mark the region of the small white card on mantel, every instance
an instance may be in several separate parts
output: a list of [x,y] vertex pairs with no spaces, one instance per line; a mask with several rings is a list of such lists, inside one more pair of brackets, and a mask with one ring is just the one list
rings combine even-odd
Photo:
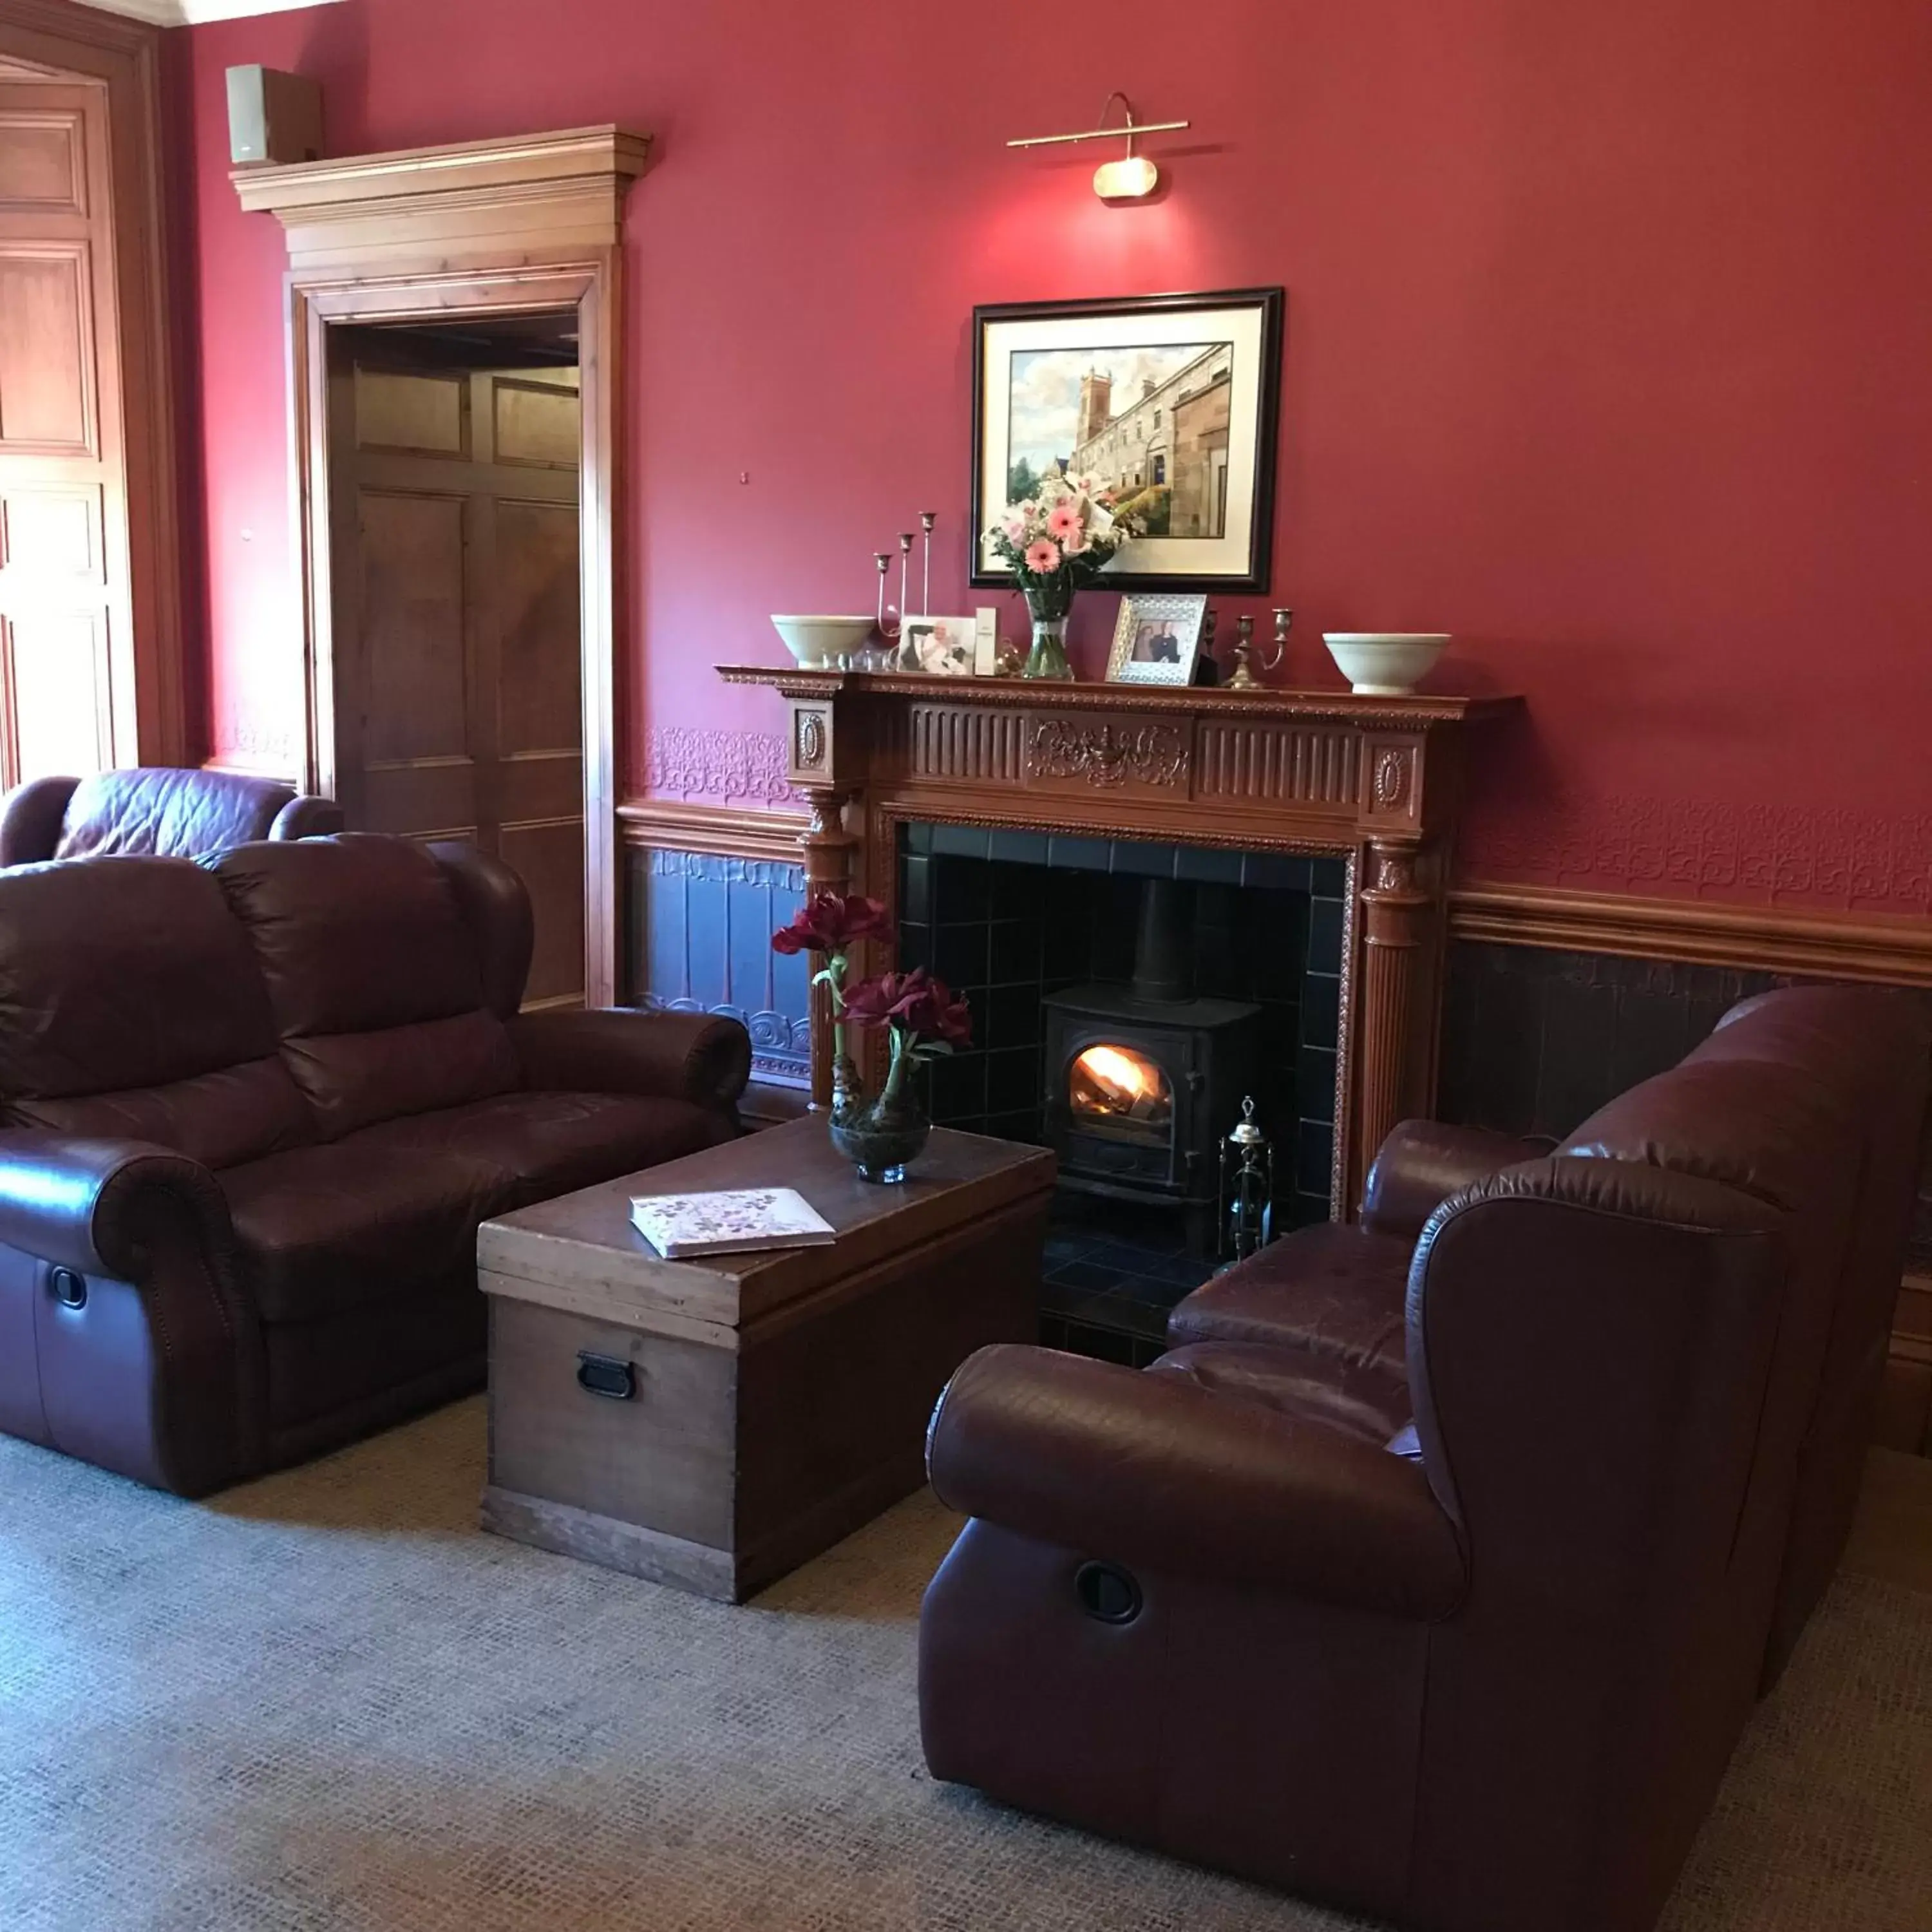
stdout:
[[632,1198],[631,1216],[636,1228],[662,1258],[673,1260],[801,1246],[828,1245],[836,1238],[834,1229],[795,1190],[773,1188]]

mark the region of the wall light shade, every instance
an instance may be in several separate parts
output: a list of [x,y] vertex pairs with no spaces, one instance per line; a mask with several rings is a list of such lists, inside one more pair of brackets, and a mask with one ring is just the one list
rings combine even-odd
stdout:
[[1104,200],[1112,201],[1143,197],[1152,192],[1159,181],[1159,172],[1155,164],[1144,156],[1132,156],[1102,164],[1096,170],[1093,182],[1096,194]]
[[[1151,160],[1133,152],[1136,134],[1186,130],[1191,124],[1186,120],[1136,124],[1127,97],[1116,91],[1103,105],[1101,127],[1076,133],[1013,139],[1006,144],[1011,148],[1027,148],[1124,136],[1127,152],[1124,158],[1100,166],[1093,178],[1095,192],[1103,201],[1114,202],[1144,197],[1152,192],[1160,180],[1159,170]],[[1110,128],[1103,124],[1114,100],[1121,102],[1126,118],[1124,128]]]

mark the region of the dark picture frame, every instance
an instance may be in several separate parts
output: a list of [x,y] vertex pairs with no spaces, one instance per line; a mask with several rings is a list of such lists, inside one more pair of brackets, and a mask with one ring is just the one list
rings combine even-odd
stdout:
[[[989,554],[983,534],[1006,505],[1008,482],[1051,463],[1097,474],[1154,522],[1159,532],[1127,544],[1097,580],[1096,588],[1265,593],[1270,589],[1286,292],[1277,286],[1132,297],[980,305],[973,310],[971,517],[975,534],[970,583],[976,589],[1013,589],[1014,574]],[[1116,363],[1137,371],[1138,392],[1113,402]],[[1202,418],[1200,433],[1186,438],[1175,406]],[[1202,450],[1226,427],[1218,451]]]

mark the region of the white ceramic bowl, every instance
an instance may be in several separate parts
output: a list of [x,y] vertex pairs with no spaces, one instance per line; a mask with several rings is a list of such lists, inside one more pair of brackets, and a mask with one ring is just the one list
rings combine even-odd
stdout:
[[1358,694],[1396,696],[1412,694],[1419,680],[1427,674],[1452,640],[1447,634],[1385,634],[1324,633],[1324,641],[1337,666]]
[[860,650],[875,628],[872,616],[815,615],[773,615],[770,620],[800,668],[825,668],[835,665],[839,656]]

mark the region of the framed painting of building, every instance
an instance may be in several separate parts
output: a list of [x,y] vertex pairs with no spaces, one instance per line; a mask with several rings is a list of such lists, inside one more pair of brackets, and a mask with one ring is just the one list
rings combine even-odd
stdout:
[[1085,480],[1143,527],[1106,566],[1101,582],[1124,590],[1268,591],[1286,294],[1280,287],[1124,298],[982,306],[974,310],[973,505],[977,531],[971,584],[978,588],[1010,587],[1013,573],[993,553],[986,536],[1009,506],[1027,500],[1050,474]]

